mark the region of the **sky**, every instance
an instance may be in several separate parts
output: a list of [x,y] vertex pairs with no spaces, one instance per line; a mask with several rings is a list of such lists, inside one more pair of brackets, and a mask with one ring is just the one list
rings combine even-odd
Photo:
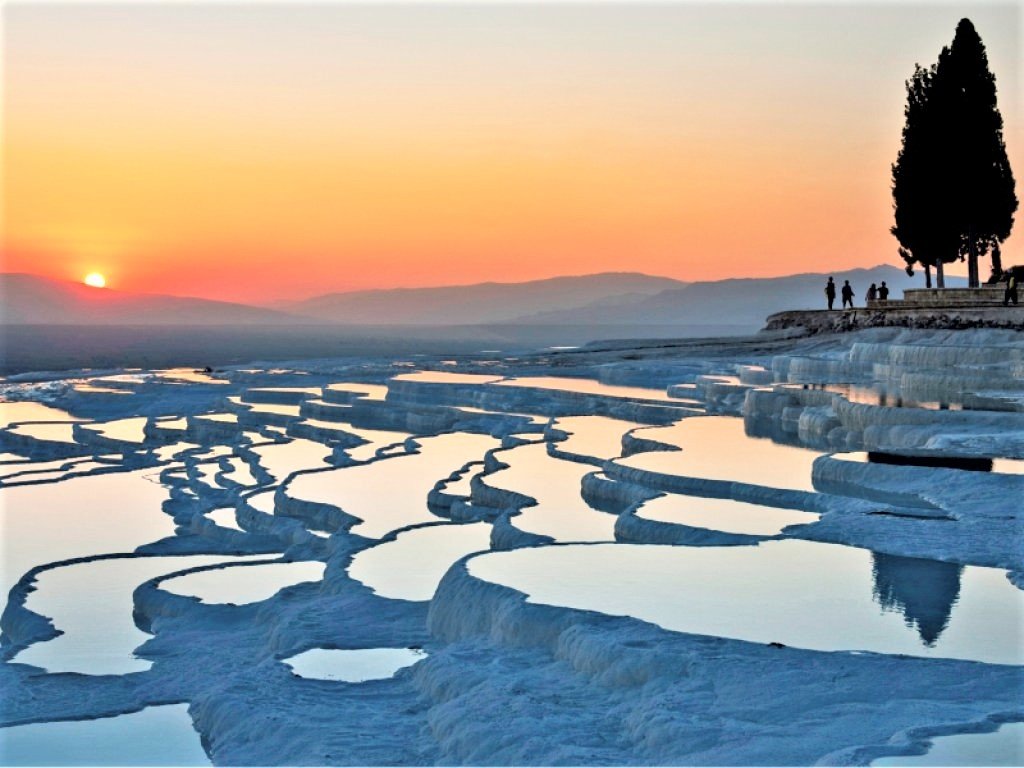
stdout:
[[[900,262],[891,234],[890,167],[899,149],[906,81],[916,63],[932,64],[965,14],[976,24],[996,75],[1010,161],[1019,179],[1024,173],[1024,144],[1019,113],[1021,13],[1016,4],[680,2],[497,3],[481,2],[163,3],[6,3],[3,7],[2,270],[76,280],[96,270],[116,289],[262,303],[356,289],[504,282],[610,271],[639,271],[690,280],[780,275]],[[1024,235],[1006,241],[1004,263],[1024,263]]]

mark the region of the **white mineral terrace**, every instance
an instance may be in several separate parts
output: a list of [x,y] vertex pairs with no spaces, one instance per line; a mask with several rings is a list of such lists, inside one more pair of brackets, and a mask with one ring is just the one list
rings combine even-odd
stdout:
[[1020,544],[1024,471],[1024,340],[1000,331],[873,330],[787,341],[775,336],[696,347],[617,342],[540,353],[256,363],[205,373],[192,369],[73,372],[0,385],[0,529],[2,556],[0,764],[597,765],[1014,765],[1023,762],[1024,552]]

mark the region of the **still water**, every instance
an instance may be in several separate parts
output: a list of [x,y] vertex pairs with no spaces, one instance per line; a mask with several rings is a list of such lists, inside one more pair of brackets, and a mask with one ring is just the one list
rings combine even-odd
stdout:
[[620,464],[666,474],[714,480],[739,482],[771,488],[814,492],[811,480],[813,462],[821,454],[815,451],[777,444],[767,439],[750,437],[746,434],[743,419],[723,416],[686,418],[670,426],[637,430],[636,435],[679,447],[681,451],[658,451],[638,454],[616,461]]
[[439,582],[452,563],[469,553],[489,550],[491,524],[480,522],[468,524],[444,524],[421,527],[402,532],[393,540],[362,551],[355,555],[348,569],[351,577],[371,588],[376,594],[389,598],[416,601],[423,601],[431,599]]
[[316,560],[231,567],[202,571],[173,578],[160,583],[161,588],[176,594],[199,597],[203,603],[229,604],[242,605],[266,600],[284,588],[301,583],[322,581],[325,564]]
[[1024,593],[1008,582],[1005,571],[885,555],[851,547],[794,540],[768,541],[756,546],[687,548],[652,545],[600,544],[526,549],[482,555],[469,561],[472,575],[525,592],[531,601],[638,618],[675,631],[827,651],[854,650],[973,660],[1004,664],[1024,664]]
[[202,747],[199,735],[193,728],[187,703],[149,707],[138,712],[102,719],[42,723],[0,728],[0,764],[10,766],[203,766],[212,764]]
[[410,648],[373,648],[352,650],[315,648],[285,659],[284,663],[290,667],[297,676],[310,679],[333,680],[352,683],[391,678],[400,669],[411,666],[427,656],[426,651]]
[[499,446],[498,440],[489,436],[459,433],[419,439],[420,448],[418,453],[377,460],[367,464],[298,476],[289,483],[288,492],[290,497],[332,504],[363,521],[352,528],[353,533],[371,538],[379,538],[392,530],[419,523],[439,521],[426,506],[427,495],[438,480],[448,476],[468,462],[481,459],[487,450]]

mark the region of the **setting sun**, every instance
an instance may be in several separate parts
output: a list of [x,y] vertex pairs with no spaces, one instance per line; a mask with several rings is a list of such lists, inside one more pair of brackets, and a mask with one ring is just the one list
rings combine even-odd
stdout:
[[86,285],[97,288],[104,288],[106,285],[106,280],[104,276],[97,272],[92,272],[85,276],[83,281]]

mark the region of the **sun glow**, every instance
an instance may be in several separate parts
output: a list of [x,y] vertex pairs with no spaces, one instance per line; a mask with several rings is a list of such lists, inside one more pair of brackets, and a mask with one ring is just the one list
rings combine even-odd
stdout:
[[85,276],[83,283],[91,287],[102,288],[106,287],[106,279],[101,273],[93,272]]

